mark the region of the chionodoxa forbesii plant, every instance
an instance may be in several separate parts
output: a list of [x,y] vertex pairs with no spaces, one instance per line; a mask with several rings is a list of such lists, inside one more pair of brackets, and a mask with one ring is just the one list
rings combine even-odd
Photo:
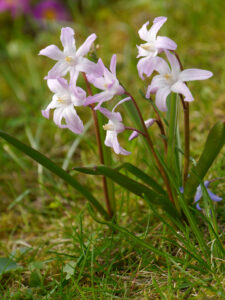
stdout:
[[[155,117],[145,120],[140,107],[141,99],[136,100],[120,81],[116,73],[116,54],[112,56],[109,69],[105,66],[101,58],[94,62],[86,57],[96,38],[96,34],[92,33],[78,49],[74,37],[74,31],[71,27],[62,28],[60,38],[63,50],[54,45],[48,46],[40,51],[39,55],[47,56],[56,62],[45,78],[48,86],[53,94],[52,100],[42,112],[43,117],[50,119],[50,111],[53,110],[53,121],[60,128],[66,128],[76,134],[81,134],[84,129],[84,125],[76,110],[78,106],[85,110],[91,110],[94,122],[100,165],[93,167],[74,167],[76,171],[94,175],[101,175],[105,201],[105,205],[99,201],[84,187],[79,184],[73,177],[37,151],[28,147],[6,134],[1,132],[1,136],[56,174],[83,194],[92,205],[107,221],[116,215],[115,195],[112,187],[114,183],[146,200],[151,207],[160,206],[175,222],[179,219],[189,219],[190,207],[200,200],[203,194],[208,192],[209,200],[218,201],[222,199],[211,192],[208,188],[210,181],[203,182],[205,175],[223,146],[225,141],[225,126],[224,121],[220,121],[211,129],[199,160],[190,169],[190,148],[189,103],[195,99],[186,82],[197,80],[208,80],[213,74],[209,71],[195,68],[184,69],[178,54],[176,43],[168,37],[157,35],[160,29],[166,21],[167,17],[156,17],[150,29],[148,22],[143,25],[138,32],[142,42],[138,47],[137,68],[139,76],[142,80],[152,77],[150,84],[145,86],[146,94],[142,93],[141,98],[149,103],[149,115],[154,112]],[[142,139],[150,157],[151,166],[155,165],[154,174],[150,174],[134,165],[127,163],[114,167],[110,167],[108,158],[109,154],[108,147],[112,148],[116,154],[125,156],[130,155],[129,146],[135,138]],[[126,126],[119,111],[123,106],[132,115],[133,126]],[[124,148],[119,144],[118,135],[127,130],[131,131],[128,142]],[[157,149],[151,135],[151,130],[159,130],[161,139],[161,148]],[[183,137],[182,139],[178,120],[180,111],[183,111]],[[83,77],[86,90],[77,85],[77,80],[79,76]],[[115,101],[112,110],[106,108],[109,101]],[[96,94],[92,94],[92,85],[100,91]],[[104,142],[102,131],[106,132]],[[126,169],[126,176],[121,170]],[[103,119],[109,120],[102,124]],[[200,209],[199,202],[196,207]],[[160,178],[157,182],[156,177]]]

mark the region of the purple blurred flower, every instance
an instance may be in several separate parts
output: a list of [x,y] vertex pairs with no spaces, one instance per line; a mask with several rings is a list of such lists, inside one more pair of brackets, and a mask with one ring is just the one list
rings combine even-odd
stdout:
[[[204,184],[205,187],[208,193],[208,194],[212,201],[217,202],[221,201],[222,199],[222,198],[218,196],[211,192],[212,191],[208,188],[210,184],[210,181],[205,181]],[[194,199],[194,202],[197,203],[196,206],[197,209],[200,210],[201,210],[201,206],[200,208],[198,201],[199,203],[199,201],[202,197],[202,190],[200,185],[199,185],[196,192]]]
[[14,18],[18,15],[22,13],[26,13],[30,11],[29,0],[0,0],[0,12],[6,11],[10,11],[12,15],[13,19]]
[[[212,181],[204,181],[204,185],[206,189],[211,200],[215,202],[219,202],[220,201],[224,199],[218,196],[213,193],[212,192],[209,188],[209,186],[211,182]],[[201,198],[202,198],[202,193],[203,195],[201,186],[200,184],[197,188],[194,198],[194,203],[196,203],[196,207],[198,210],[202,210],[198,203]],[[184,188],[183,187],[179,187],[181,188],[179,189],[182,194],[184,192]]]
[[69,15],[64,5],[58,1],[54,0],[45,0],[40,2],[34,7],[33,12],[34,17],[38,20],[46,19],[49,20],[57,20],[64,21],[69,19]]

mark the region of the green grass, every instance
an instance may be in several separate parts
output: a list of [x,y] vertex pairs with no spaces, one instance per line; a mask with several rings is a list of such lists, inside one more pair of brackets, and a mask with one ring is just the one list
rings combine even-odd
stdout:
[[[116,186],[116,197],[118,213],[117,222],[123,229],[96,222],[90,215],[86,200],[71,187],[21,154],[11,146],[1,141],[0,146],[0,163],[2,167],[0,175],[0,257],[9,257],[23,268],[2,275],[0,279],[0,299],[198,299],[221,299],[225,298],[224,263],[223,247],[220,242],[224,245],[224,201],[218,203],[215,210],[217,215],[211,219],[210,212],[205,220],[202,213],[195,212],[189,221],[191,227],[174,228],[161,210],[153,211],[144,200],[127,192]],[[148,102],[143,100],[139,92],[140,87],[143,91],[147,86],[137,77],[136,62],[136,45],[140,43],[137,31],[144,22],[160,15],[166,15],[168,20],[161,33],[174,39],[178,45],[178,51],[186,68],[196,67],[211,70],[215,76],[206,82],[194,82],[190,84],[195,100],[191,105],[191,156],[197,160],[202,150],[209,128],[218,120],[224,119],[225,99],[225,84],[224,35],[225,21],[223,17],[224,1],[220,0],[183,1],[121,1],[87,1],[82,15],[71,1],[73,9],[74,23],[68,24],[75,29],[78,46],[92,31],[97,33],[99,46],[97,55],[103,57],[104,62],[109,63],[112,53],[118,53],[118,76],[136,97],[147,117],[152,115]],[[43,79],[53,63],[46,58],[37,56],[39,50],[52,43],[60,46],[59,39],[61,24],[48,24],[46,28],[40,28],[30,20],[21,19],[14,21],[4,15],[0,15],[1,32],[0,43],[0,99],[1,103],[0,118],[1,129],[15,136],[20,140],[45,154],[60,166],[67,166],[68,171],[74,167],[98,163],[93,125],[80,140],[70,132],[57,128],[53,122],[44,119],[39,111],[49,103],[51,96]],[[144,146],[137,140],[125,147],[128,135],[124,134],[123,146],[134,153],[131,157],[124,158],[113,155],[114,164],[125,162],[138,163],[139,168],[145,168],[156,179],[146,161]],[[101,202],[102,198],[100,178],[76,173],[70,173],[80,182],[88,187]],[[206,178],[224,176],[225,160],[224,148]],[[225,197],[223,182],[214,182],[211,187],[220,197]],[[91,116],[80,112],[83,120],[87,123]],[[209,211],[211,207],[206,195],[204,204]],[[153,135],[157,140],[157,146],[161,146],[156,129]],[[152,246],[164,255],[151,251]],[[218,228],[214,225],[216,216]],[[128,125],[131,120],[127,117]]]

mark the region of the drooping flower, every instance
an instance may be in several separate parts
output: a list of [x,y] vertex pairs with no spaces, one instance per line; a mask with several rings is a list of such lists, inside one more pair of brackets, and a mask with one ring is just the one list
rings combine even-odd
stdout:
[[[115,108],[119,105],[116,105],[111,112],[105,108],[101,107],[99,107],[99,111],[106,116],[109,120],[109,122],[103,126],[104,130],[108,131],[107,132],[106,135],[105,142],[104,142],[106,146],[113,148],[114,152],[117,154],[128,155],[132,153],[125,150],[125,149],[121,147],[118,141],[117,135],[125,130],[125,126],[122,122],[122,118],[120,113],[119,112],[115,112]],[[127,98],[123,100],[123,102],[128,100],[131,98]]]
[[40,51],[38,55],[43,55],[57,61],[54,67],[50,70],[46,79],[54,79],[59,78],[65,76],[69,71],[72,82],[76,82],[79,72],[83,72],[95,74],[98,73],[98,66],[94,63],[86,58],[82,57],[88,53],[92,44],[96,38],[96,34],[91,34],[86,40],[81,47],[77,50],[76,49],[73,29],[69,27],[61,28],[61,34],[60,38],[64,49],[62,52],[57,46],[53,45],[48,46]]
[[[204,184],[205,187],[208,193],[208,194],[212,201],[217,202],[221,201],[222,199],[222,198],[216,195],[208,188],[210,184],[210,181],[205,181]],[[202,197],[203,194],[201,186],[199,185],[196,192],[194,199],[194,202],[197,203],[196,206],[197,209],[200,210],[201,210],[201,208],[198,202],[199,202],[199,201]]]
[[6,11],[10,11],[12,15],[13,19],[14,18],[18,15],[23,14],[21,13],[26,13],[30,11],[29,0],[1,0],[0,3],[0,12]]
[[166,100],[168,95],[172,92],[182,94],[184,97],[184,101],[193,101],[194,99],[190,91],[185,82],[189,81],[198,80],[204,80],[209,78],[213,75],[210,71],[199,69],[188,69],[181,71],[179,63],[175,55],[174,55],[168,51],[165,51],[167,57],[170,63],[171,69],[165,60],[159,57],[157,59],[159,60],[155,66],[155,70],[160,74],[153,77],[152,81],[147,90],[146,97],[149,98],[151,93],[156,93],[156,104],[159,110],[163,111],[167,111],[167,107]]
[[137,46],[138,50],[138,54],[137,58],[142,57],[139,61],[137,65],[138,70],[140,78],[144,80],[143,74],[146,74],[148,77],[149,68],[151,69],[154,62],[153,58],[157,56],[158,54],[159,53],[165,50],[174,50],[178,47],[174,41],[167,37],[161,36],[157,36],[158,31],[167,20],[167,18],[165,17],[158,17],[153,20],[153,25],[148,31],[147,27],[149,24],[149,22],[146,22],[141,28],[138,32],[141,39],[145,41],[147,43],[142,44],[139,46]]
[[[83,129],[83,123],[77,114],[74,107],[81,106],[83,105],[86,98],[86,94],[84,90],[79,87],[77,87],[73,84],[68,84],[67,80],[63,78],[57,79],[48,79],[47,82],[49,88],[54,94],[52,100],[49,104],[45,110],[42,110],[42,114],[45,118],[49,119],[49,114],[51,109],[54,109],[53,120],[58,127],[63,128],[67,128],[73,132],[77,134],[82,133]],[[65,122],[63,124],[63,118]]]
[[[156,120],[157,119],[153,119],[151,118],[145,121],[145,123],[146,127],[148,128],[153,125]],[[133,131],[133,132],[128,139],[130,141],[137,137],[139,134],[137,131]]]
[[40,2],[34,7],[33,12],[34,17],[38,20],[44,20],[42,19],[51,20],[57,20],[62,21],[67,20],[69,19],[69,15],[64,5],[58,1],[54,0],[45,0]]
[[120,85],[118,80],[116,76],[116,56],[115,53],[112,57],[110,65],[110,71],[105,67],[101,59],[99,59],[98,64],[101,70],[102,75],[101,77],[97,77],[92,74],[88,75],[87,77],[89,82],[93,84],[96,87],[104,91],[92,96],[87,97],[86,105],[92,104],[97,102],[98,104],[95,108],[95,109],[99,109],[100,108],[102,103],[107,101],[111,99],[116,95],[121,95],[125,92],[124,88]]

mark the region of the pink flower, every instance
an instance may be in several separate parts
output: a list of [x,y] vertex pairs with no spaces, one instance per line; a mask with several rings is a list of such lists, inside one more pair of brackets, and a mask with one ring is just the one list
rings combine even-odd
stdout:
[[57,61],[54,67],[49,71],[48,76],[44,79],[54,79],[59,78],[65,76],[69,71],[72,82],[76,82],[79,72],[84,72],[88,73],[97,74],[98,70],[97,65],[86,58],[82,57],[88,53],[92,44],[96,38],[96,34],[91,34],[86,40],[80,48],[76,52],[76,49],[73,29],[69,27],[65,27],[67,28],[62,28],[60,38],[64,49],[62,52],[56,45],[51,45],[43,49],[39,53],[39,55],[43,55]]
[[[63,78],[57,79],[51,79],[47,80],[47,84],[50,89],[54,94],[52,100],[45,110],[42,110],[42,114],[45,118],[49,119],[49,113],[51,109],[55,109],[54,111],[53,120],[58,127],[62,128],[66,128],[70,129],[74,133],[78,134],[82,133],[83,129],[83,123],[77,114],[74,107],[81,106],[83,105],[86,97],[85,91],[79,87],[77,87],[73,84],[68,85],[68,81]],[[65,120],[65,124],[61,124],[63,119]]]
[[137,57],[144,57],[139,60],[137,66],[140,78],[144,79],[143,74],[148,74],[148,71],[152,64],[154,60],[152,59],[155,57],[161,52],[165,50],[175,50],[177,47],[176,43],[169,38],[167,37],[157,36],[157,34],[162,25],[166,22],[167,18],[165,17],[158,17],[154,19],[152,27],[148,30],[147,29],[148,24],[149,26],[149,22],[147,22],[143,25],[139,31],[139,35],[142,40],[146,41],[147,42],[136,47],[138,47],[138,55]]
[[101,70],[102,75],[101,77],[97,77],[92,74],[88,75],[87,77],[89,82],[99,89],[103,90],[104,91],[93,96],[89,96],[87,99],[86,104],[87,105],[98,102],[97,103],[99,104],[95,107],[95,109],[99,109],[102,103],[108,101],[114,97],[116,95],[121,95],[125,92],[124,88],[120,85],[118,80],[116,76],[116,56],[115,53],[112,57],[110,65],[110,71],[105,67],[101,59],[99,59],[98,64],[98,65]]
[[26,13],[30,11],[29,2],[29,0],[0,0],[0,12],[6,11],[8,10],[11,12],[12,16],[12,17],[16,17],[18,15],[22,13]]
[[[117,154],[128,155],[132,153],[127,151],[121,147],[118,141],[117,135],[125,130],[125,126],[122,122],[122,118],[120,113],[114,111],[115,109],[118,105],[116,105],[111,112],[108,110],[102,107],[99,108],[99,111],[106,116],[109,120],[109,122],[103,126],[104,130],[108,131],[107,132],[106,135],[105,142],[104,142],[106,146],[113,148],[114,152]],[[128,100],[131,98],[127,98],[119,102],[121,103]]]
[[55,0],[45,0],[40,2],[34,7],[33,12],[34,17],[39,20],[43,19],[54,20],[58,20],[62,21],[67,20],[69,19],[69,15],[65,8],[63,4]]
[[146,97],[149,98],[151,93],[156,93],[156,105],[160,111],[167,111],[167,107],[166,100],[168,95],[172,92],[182,94],[184,97],[184,101],[193,101],[194,99],[190,91],[185,82],[195,80],[204,80],[209,78],[213,75],[210,71],[198,69],[188,69],[181,71],[179,63],[176,57],[168,51],[165,51],[171,67],[171,70],[166,61],[158,57],[157,63],[155,66],[156,71],[160,74],[153,77],[152,81],[147,90]]

